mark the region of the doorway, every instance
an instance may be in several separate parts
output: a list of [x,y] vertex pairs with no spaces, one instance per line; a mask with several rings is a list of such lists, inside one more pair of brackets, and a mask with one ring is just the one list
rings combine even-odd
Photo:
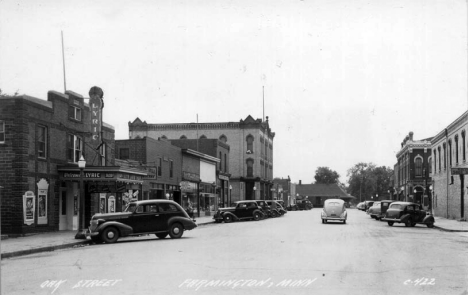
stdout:
[[78,230],[78,208],[79,194],[78,183],[74,182],[67,182],[65,187],[60,187],[59,208],[59,230]]

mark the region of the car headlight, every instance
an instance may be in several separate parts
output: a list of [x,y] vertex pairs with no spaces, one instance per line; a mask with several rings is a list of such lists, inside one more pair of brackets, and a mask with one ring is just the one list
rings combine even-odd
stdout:
[[322,217],[326,217],[327,216],[325,212],[322,210],[321,215]]
[[344,211],[340,216],[340,218],[345,218],[346,215]]

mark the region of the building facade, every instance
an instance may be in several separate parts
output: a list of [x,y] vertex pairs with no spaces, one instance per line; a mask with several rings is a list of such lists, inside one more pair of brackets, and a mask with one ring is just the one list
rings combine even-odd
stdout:
[[466,136],[468,120],[467,122],[468,112],[466,112],[437,134],[432,140],[431,148],[432,154],[432,162],[431,173],[433,181],[433,209],[435,215],[451,219],[466,219],[466,213],[468,209],[467,198],[467,183],[465,175],[468,174],[467,155],[467,145]]
[[147,137],[170,139],[218,139],[230,146],[228,164],[230,176],[230,187],[232,186],[231,201],[250,199],[271,199],[272,195],[271,189],[273,185],[273,142],[275,133],[270,130],[268,116],[265,122],[260,119],[253,119],[250,115],[245,119],[238,122],[200,123],[149,124],[142,121],[138,118],[129,123],[129,133],[131,139]]
[[402,201],[406,201],[418,203],[422,205],[427,209],[431,209],[431,192],[430,190],[432,183],[431,177],[432,173],[431,163],[432,159],[431,154],[431,138],[420,140],[413,140],[413,132],[409,132],[402,142],[400,151],[396,153],[397,163],[394,167],[394,178],[395,188],[393,191],[393,199]]
[[[2,221],[1,225],[2,233],[9,234],[22,234],[47,231],[79,229],[78,216],[85,212],[85,219],[99,211],[99,195],[106,199],[106,204],[115,205],[110,209],[115,211],[116,194],[117,189],[123,192],[133,185],[139,186],[143,174],[136,171],[121,171],[119,167],[114,166],[114,128],[102,122],[103,93],[101,89],[92,87],[89,102],[96,101],[92,103],[85,103],[84,97],[71,91],[63,93],[49,91],[47,101],[26,95],[0,98],[0,185],[2,189],[1,209]],[[83,155],[86,167],[80,171],[77,164]],[[84,211],[80,203],[84,199]],[[92,113],[93,106],[98,109]]]

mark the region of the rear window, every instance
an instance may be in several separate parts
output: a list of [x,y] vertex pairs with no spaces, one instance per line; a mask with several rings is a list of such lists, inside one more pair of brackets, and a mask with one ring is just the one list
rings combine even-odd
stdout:
[[330,206],[338,206],[342,205],[338,202],[331,202],[327,204]]
[[159,210],[159,212],[175,212],[179,211],[177,207],[175,205],[168,203],[160,203],[162,204],[158,204]]
[[389,208],[390,209],[401,209],[399,210],[403,209],[403,205],[399,204],[391,204]]

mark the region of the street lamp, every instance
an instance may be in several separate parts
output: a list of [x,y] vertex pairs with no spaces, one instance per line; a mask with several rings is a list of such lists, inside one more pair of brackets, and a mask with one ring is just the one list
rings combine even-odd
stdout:
[[252,199],[255,200],[256,191],[256,187],[254,185],[253,190],[253,195]]
[[229,207],[232,201],[232,185],[229,186],[230,193],[229,198],[228,205]]
[[83,179],[83,171],[86,165],[86,162],[82,154],[78,162],[78,166],[80,170],[80,200],[78,222],[79,227],[78,231],[75,236],[75,239],[86,239],[85,220],[84,208],[85,206],[84,186]]
[[376,200],[378,200],[378,194],[376,194]]

